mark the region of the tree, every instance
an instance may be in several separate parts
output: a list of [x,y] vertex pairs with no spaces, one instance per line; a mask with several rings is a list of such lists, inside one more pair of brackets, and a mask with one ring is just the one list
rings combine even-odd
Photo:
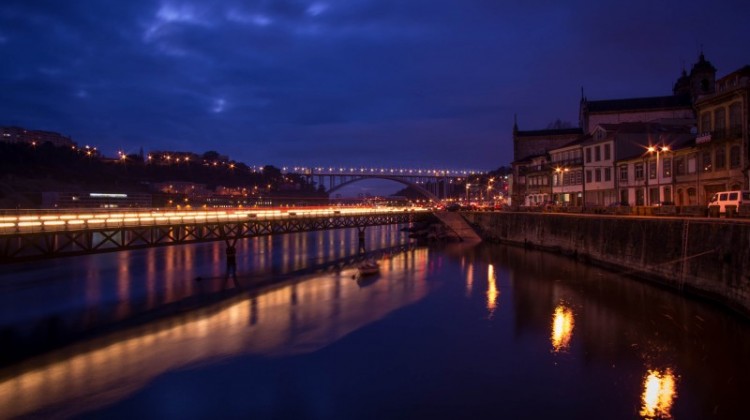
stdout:
[[275,182],[281,179],[282,175],[281,170],[271,165],[267,165],[263,167],[263,176],[266,182]]
[[220,156],[220,154],[216,151],[207,151],[202,155],[202,159],[206,160],[207,161],[215,161],[219,160]]

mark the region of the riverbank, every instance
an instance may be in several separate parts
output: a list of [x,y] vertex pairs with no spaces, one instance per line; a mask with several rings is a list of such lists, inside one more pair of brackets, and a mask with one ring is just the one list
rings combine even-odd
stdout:
[[471,212],[464,215],[485,240],[535,248],[567,255],[576,259],[714,300],[750,319],[750,224],[742,221],[719,219],[620,217],[616,216],[495,212],[491,213]]

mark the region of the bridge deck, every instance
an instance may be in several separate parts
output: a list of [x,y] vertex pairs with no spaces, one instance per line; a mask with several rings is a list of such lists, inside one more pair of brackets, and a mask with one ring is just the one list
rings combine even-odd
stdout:
[[0,226],[0,263],[153,247],[223,240],[232,245],[240,238],[277,234],[406,223],[430,213],[425,209],[417,208],[334,208],[313,210],[291,209],[281,211],[188,212],[176,213],[118,213],[108,212],[100,214],[84,213],[73,213],[39,216],[4,216]]

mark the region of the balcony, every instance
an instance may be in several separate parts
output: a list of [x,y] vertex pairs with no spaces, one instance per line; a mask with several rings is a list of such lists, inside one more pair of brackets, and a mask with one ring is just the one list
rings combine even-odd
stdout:
[[702,144],[709,143],[713,141],[723,140],[728,139],[734,139],[741,138],[743,133],[742,126],[735,125],[729,128],[722,128],[707,132],[700,133],[696,138],[696,144]]
[[577,158],[575,159],[561,160],[549,162],[549,166],[553,168],[569,168],[583,165],[583,158]]
[[549,164],[542,164],[540,165],[534,165],[519,167],[518,172],[519,175],[526,175],[534,173],[548,173],[552,171],[552,169]]

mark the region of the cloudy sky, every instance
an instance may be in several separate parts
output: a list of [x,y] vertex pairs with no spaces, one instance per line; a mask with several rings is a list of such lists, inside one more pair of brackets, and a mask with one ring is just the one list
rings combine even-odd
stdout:
[[3,0],[0,6],[0,99],[0,124],[62,132],[81,144],[96,144],[109,156],[121,149],[129,153],[153,150],[217,151],[249,164],[298,165],[373,165],[457,169],[493,169],[512,161],[512,126],[515,113],[521,129],[539,129],[558,118],[576,125],[581,86],[589,99],[667,95],[683,67],[690,69],[701,49],[722,75],[750,63],[750,2],[629,1],[381,0],[215,0],[209,1],[147,0],[110,1]]

